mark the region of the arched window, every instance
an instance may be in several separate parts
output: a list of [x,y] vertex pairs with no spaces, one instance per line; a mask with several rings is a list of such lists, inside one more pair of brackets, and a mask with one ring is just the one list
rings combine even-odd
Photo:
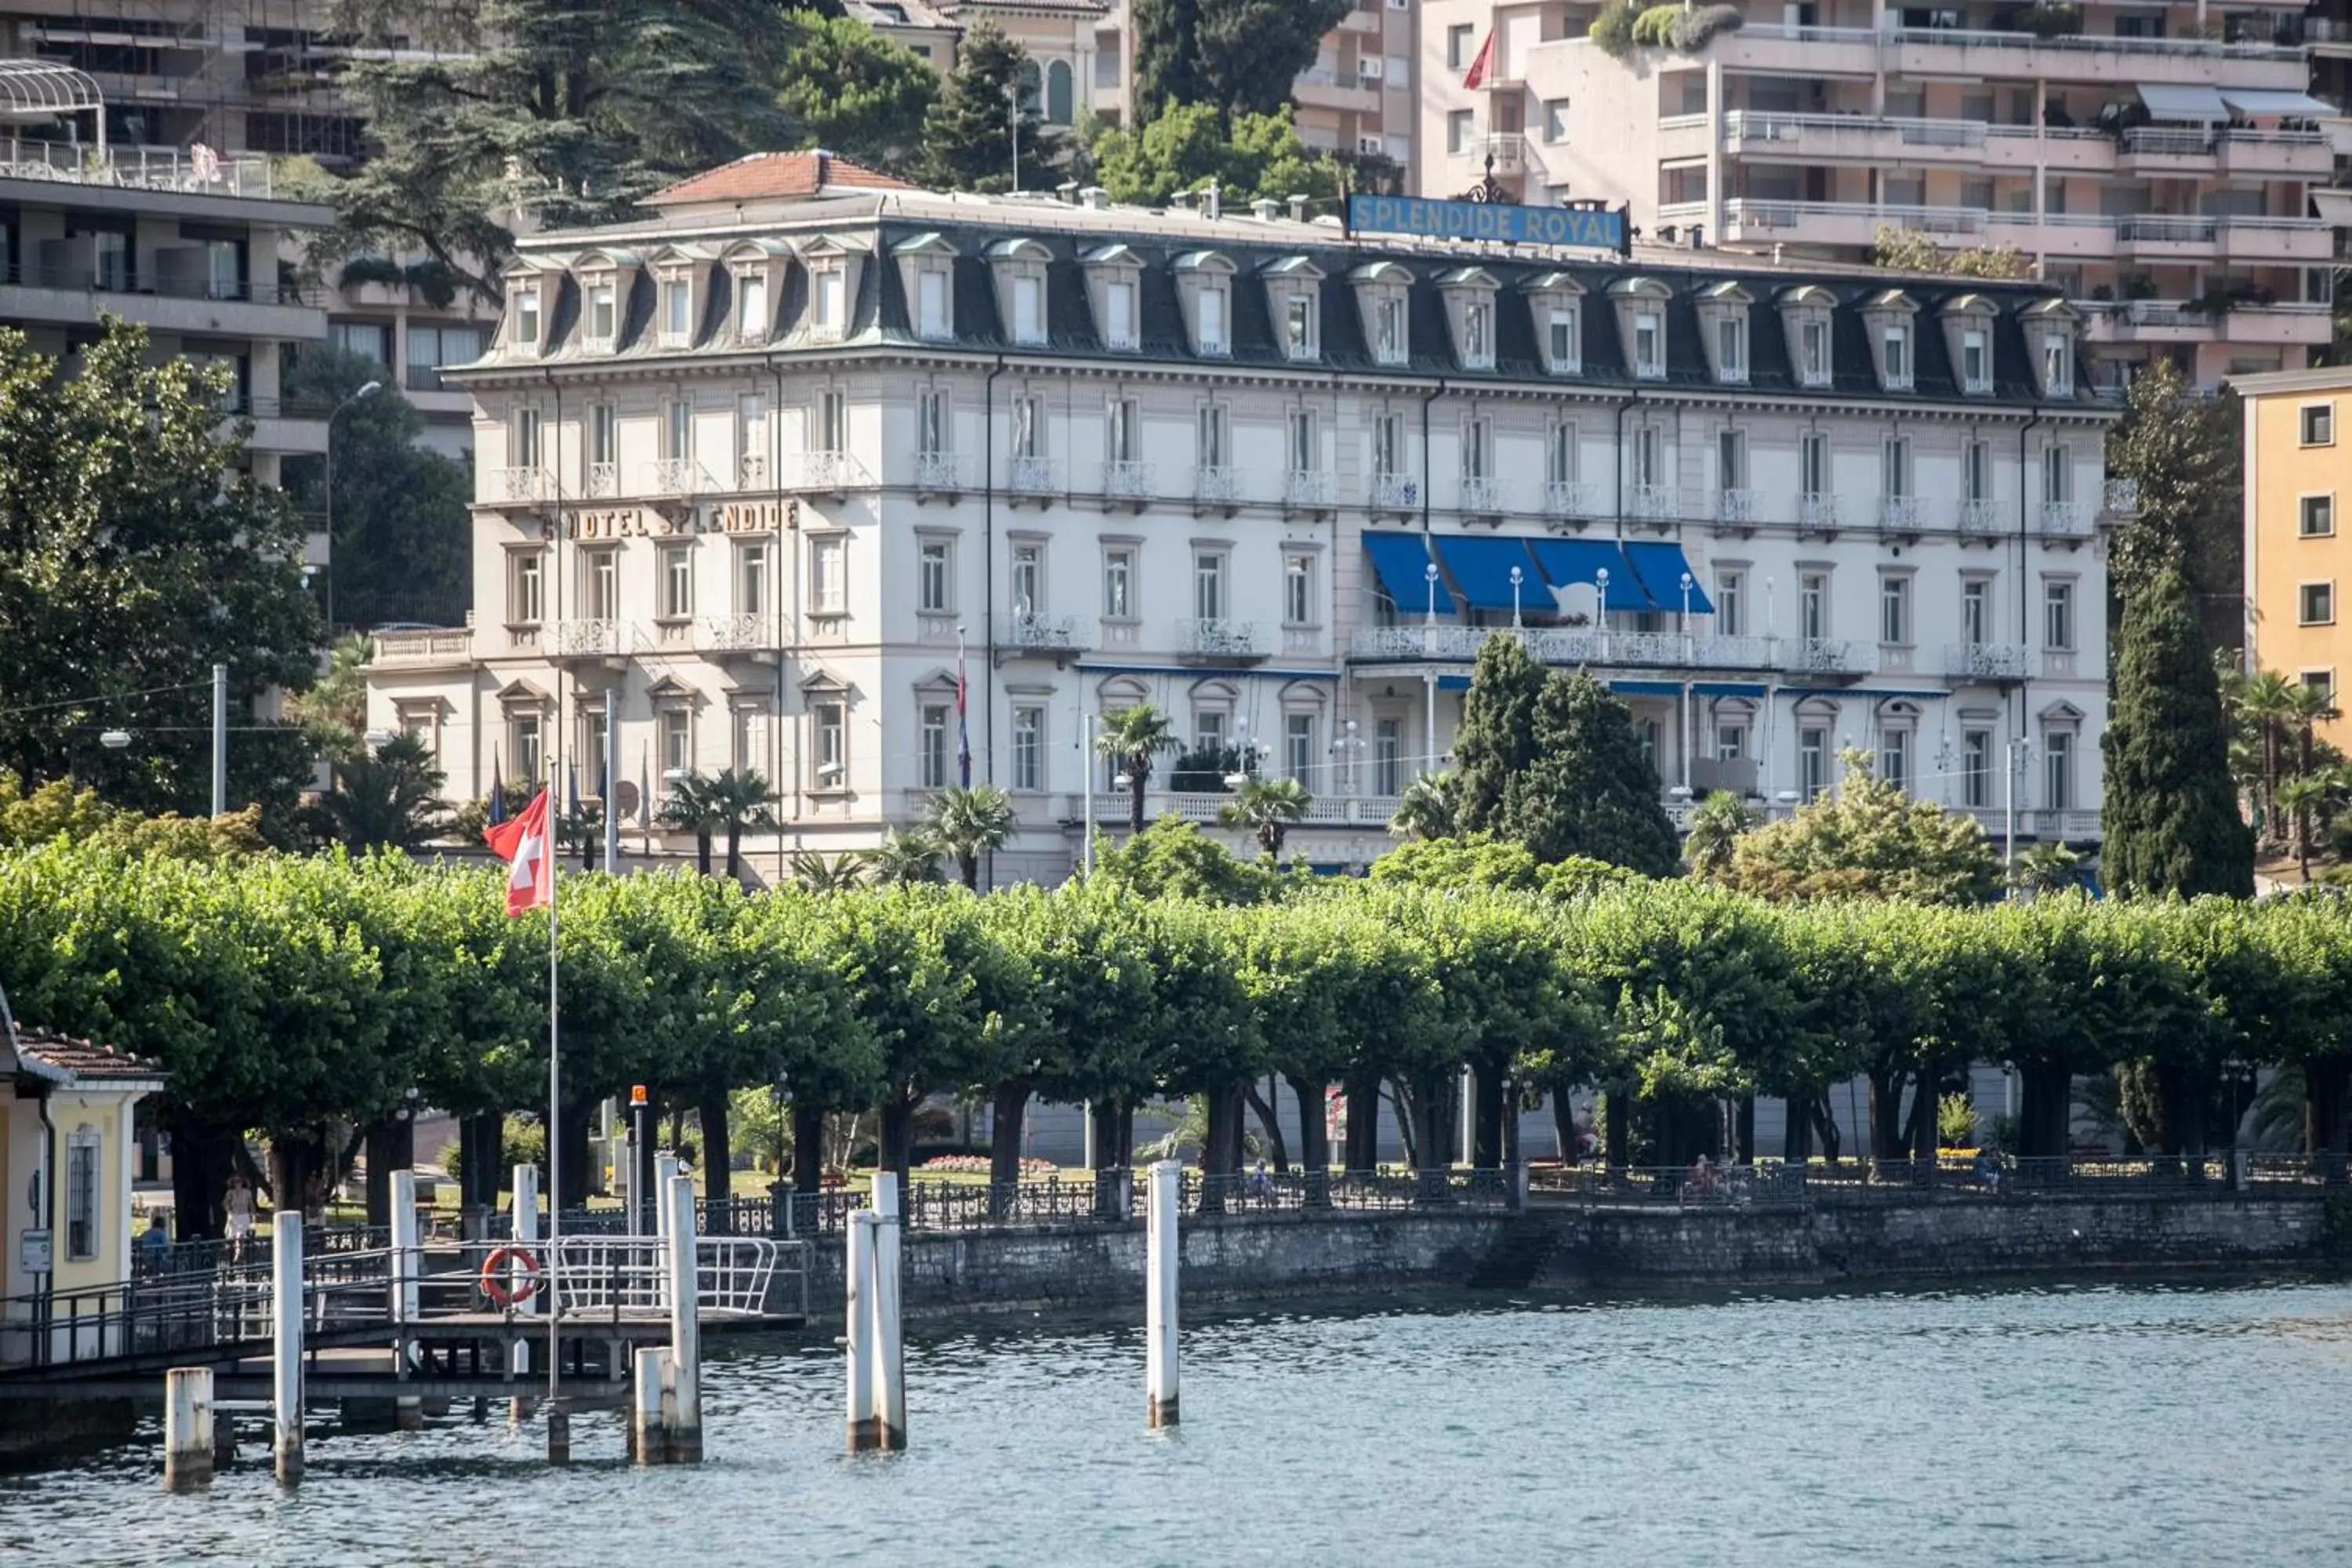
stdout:
[[1074,119],[1072,68],[1066,61],[1058,59],[1050,63],[1045,73],[1046,89],[1045,117],[1048,122],[1057,125],[1071,125]]
[[1020,66],[1018,77],[1023,109],[1034,111],[1040,108],[1040,96],[1041,79],[1039,68],[1034,61],[1024,59]]

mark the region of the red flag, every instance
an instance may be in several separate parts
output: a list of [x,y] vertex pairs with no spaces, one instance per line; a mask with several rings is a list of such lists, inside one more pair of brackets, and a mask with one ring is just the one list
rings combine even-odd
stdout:
[[1490,67],[1495,39],[1494,32],[1490,31],[1471,64],[1464,79],[1464,87],[1467,89],[1477,89],[1485,83]]
[[554,870],[549,843],[549,797],[544,786],[515,818],[487,829],[484,837],[490,848],[512,868],[507,889],[506,913],[511,918],[530,909],[552,904]]

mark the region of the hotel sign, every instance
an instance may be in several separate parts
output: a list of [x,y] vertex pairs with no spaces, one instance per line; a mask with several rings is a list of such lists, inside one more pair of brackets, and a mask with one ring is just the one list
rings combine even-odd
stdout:
[[[641,506],[570,509],[565,515],[562,537],[581,541],[685,537],[699,534],[760,534],[797,526],[797,501],[713,502],[673,514]],[[550,541],[558,537],[556,522],[544,520],[541,535]]]
[[1393,234],[1433,238],[1597,248],[1622,252],[1627,248],[1624,210],[1547,207],[1413,197],[1354,195],[1348,204],[1348,228],[1352,235]]

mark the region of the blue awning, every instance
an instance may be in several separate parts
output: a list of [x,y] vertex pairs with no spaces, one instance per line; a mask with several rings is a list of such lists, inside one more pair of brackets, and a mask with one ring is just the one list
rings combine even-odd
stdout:
[[1439,678],[1438,687],[1441,691],[1467,691],[1471,684],[1471,678],[1465,675],[1460,676],[1445,675]]
[[1698,682],[1693,685],[1694,694],[1700,697],[1764,699],[1768,694],[1767,687],[1759,683]]
[[[1426,573],[1429,558],[1422,535],[1416,533],[1367,531],[1360,537],[1381,585],[1400,611],[1430,611],[1430,586]],[[1441,580],[1435,587],[1434,614],[1453,615],[1453,599]]]
[[1637,614],[1663,607],[1652,602],[1615,541],[1542,538],[1528,542],[1546,575],[1555,586],[1595,585],[1600,569],[1610,574],[1605,606],[1610,612]]
[[1509,574],[1515,565],[1522,572],[1522,581],[1516,598],[1518,605],[1549,611],[1548,595],[1523,538],[1433,534],[1430,540],[1465,601],[1475,609],[1508,611],[1515,607],[1515,595]]
[[1684,603],[1681,577],[1687,572],[1694,577],[1688,598],[1689,610],[1696,614],[1713,614],[1715,609],[1679,545],[1660,542],[1625,542],[1622,550],[1658,609],[1679,613]]
[[1681,696],[1684,688],[1677,682],[1645,680],[1613,680],[1609,683],[1609,689],[1616,694],[1629,696]]

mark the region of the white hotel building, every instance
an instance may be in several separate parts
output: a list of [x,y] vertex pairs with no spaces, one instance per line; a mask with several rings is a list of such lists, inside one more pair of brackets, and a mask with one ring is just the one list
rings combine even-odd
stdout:
[[[597,790],[604,725],[620,724],[624,778],[659,798],[671,770],[753,767],[781,782],[784,833],[751,847],[764,876],[791,850],[870,847],[957,775],[956,677],[967,659],[973,777],[1011,790],[1022,825],[992,875],[1058,879],[1076,858],[1088,773],[1101,818],[1126,809],[1080,743],[1087,718],[1150,700],[1192,742],[1245,745],[1316,796],[1293,850],[1328,867],[1375,858],[1399,792],[1449,752],[1478,643],[1517,624],[1539,658],[1593,670],[1630,701],[1677,812],[1694,792],[1732,786],[1774,810],[1833,781],[1839,748],[1864,746],[1914,793],[2001,820],[2008,757],[2024,834],[2095,839],[2105,689],[2103,408],[2077,374],[2084,320],[2053,290],[1656,251],[1545,254],[1349,237],[1265,203],[1248,216],[916,192],[819,153],[748,159],[662,193],[644,223],[526,239],[490,353],[453,376],[477,398],[477,609],[469,628],[383,635],[371,681],[371,723],[423,734],[462,797],[531,774]],[[1163,759],[1151,806],[1207,819],[1218,797],[1167,795]]]

